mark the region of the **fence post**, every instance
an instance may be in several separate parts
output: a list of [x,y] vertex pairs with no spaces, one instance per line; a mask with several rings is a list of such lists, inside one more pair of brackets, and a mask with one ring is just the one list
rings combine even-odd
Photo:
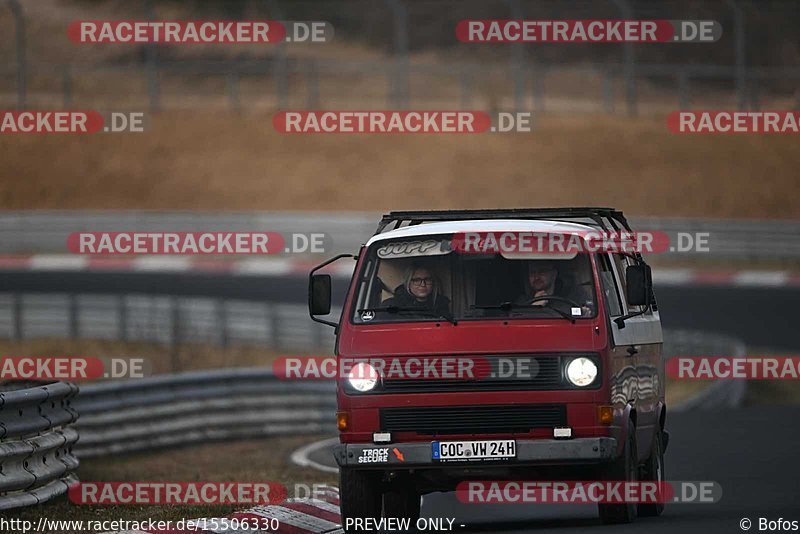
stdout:
[[736,62],[735,72],[738,107],[741,111],[747,109],[748,91],[747,82],[746,59],[746,47],[744,31],[744,19],[742,2],[739,0],[726,0],[733,11],[735,40]]
[[[157,51],[157,44],[150,43],[145,45],[145,55],[147,74],[147,82],[149,101],[149,107],[151,112],[156,112],[160,110],[160,94],[159,73]],[[145,0],[145,8],[146,18],[150,21],[155,21],[155,15],[152,0]]]
[[399,0],[383,0],[392,12],[393,24],[394,71],[390,85],[390,93],[396,107],[402,109],[407,107],[409,103],[409,70],[408,47],[408,14],[406,6]]
[[16,84],[17,94],[17,109],[24,109],[27,104],[27,70],[26,47],[26,32],[25,21],[23,11],[21,6],[17,0],[8,0],[9,4],[15,24],[16,52],[17,76]]
[[678,73],[678,82],[679,104],[679,108],[682,110],[687,110],[690,105],[689,89],[688,80],[688,75],[685,69],[681,69]]
[[[511,59],[512,78],[514,87],[513,95],[514,107],[513,111],[518,112],[524,108],[525,92],[525,49],[523,43],[517,42],[511,45],[512,52]],[[521,20],[524,16],[518,0],[504,0],[509,10],[512,19]]]
[[460,89],[460,104],[462,110],[467,110],[471,108],[472,92],[472,74],[467,69],[467,67],[462,66],[459,77]]
[[605,112],[612,115],[615,111],[615,103],[613,71],[609,65],[606,65],[604,70],[603,83],[604,106]]
[[71,107],[73,98],[72,97],[72,77],[71,68],[69,64],[62,66],[62,99],[63,105],[65,109]]
[[[625,81],[626,91],[626,101],[627,115],[632,116],[637,115],[637,101],[635,71],[635,51],[631,42],[625,42],[623,45],[623,73]],[[619,10],[623,19],[630,20],[634,19],[633,11],[628,0],[612,0]]]
[[544,84],[544,80],[546,73],[546,68],[539,63],[537,63],[535,67],[532,86],[534,110],[538,113],[542,113],[545,111]]
[[226,84],[229,102],[231,109],[236,112],[241,112],[241,105],[239,95],[239,74],[234,65],[231,70],[227,75]]
[[306,107],[309,109],[315,109],[319,107],[320,103],[319,75],[317,62],[315,58],[308,58],[306,61],[306,75],[307,97]]
[[[286,42],[280,42],[276,44],[275,53],[273,57],[273,75],[275,79],[275,88],[277,97],[278,109],[286,109],[288,106],[288,62],[286,52]],[[283,15],[277,0],[267,0],[270,12],[270,18],[276,20],[283,20]]]

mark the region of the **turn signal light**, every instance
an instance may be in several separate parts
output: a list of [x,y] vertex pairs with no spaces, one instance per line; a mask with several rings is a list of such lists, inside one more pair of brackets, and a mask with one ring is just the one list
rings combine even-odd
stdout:
[[598,406],[598,419],[600,423],[605,425],[609,425],[613,422],[614,418],[613,413],[613,406]]
[[349,426],[349,414],[346,412],[336,412],[337,423],[337,427],[339,431],[346,431]]

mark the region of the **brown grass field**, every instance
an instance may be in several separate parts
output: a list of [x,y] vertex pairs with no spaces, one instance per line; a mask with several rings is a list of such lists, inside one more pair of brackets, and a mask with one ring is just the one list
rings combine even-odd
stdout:
[[97,134],[89,136],[4,136],[0,141],[0,209],[166,209],[209,210],[362,210],[579,205],[613,205],[633,215],[737,217],[746,218],[800,218],[800,204],[794,199],[800,187],[800,151],[795,137],[774,135],[676,135],[668,132],[663,119],[649,118],[632,119],[600,115],[577,117],[542,117],[533,133],[453,135],[282,135],[273,130],[270,114],[164,112],[151,117],[148,131],[136,134]]

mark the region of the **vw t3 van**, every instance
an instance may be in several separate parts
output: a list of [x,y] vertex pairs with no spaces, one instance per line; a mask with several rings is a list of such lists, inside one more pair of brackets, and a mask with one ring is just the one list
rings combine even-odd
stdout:
[[[311,270],[309,286],[310,317],[336,328],[336,354],[339,361],[358,362],[337,379],[339,445],[333,451],[340,470],[340,503],[345,529],[357,518],[419,517],[421,496],[432,492],[453,491],[461,482],[480,480],[578,480],[663,481],[667,441],[661,323],[648,266],[639,252],[582,249],[578,252],[517,248],[508,251],[476,241],[473,251],[464,246],[470,235],[560,235],[581,239],[593,232],[632,232],[622,212],[609,208],[567,208],[394,212],[384,215],[374,236],[355,255],[340,255]],[[357,259],[338,322],[322,318],[331,311],[331,276],[317,271],[346,256]],[[639,515],[660,515],[662,503],[599,503],[599,515],[605,523],[627,523]],[[444,376],[434,364],[425,371],[425,362],[448,358],[471,359],[486,371],[472,376]],[[392,367],[374,363],[390,361],[407,374],[386,372]]]

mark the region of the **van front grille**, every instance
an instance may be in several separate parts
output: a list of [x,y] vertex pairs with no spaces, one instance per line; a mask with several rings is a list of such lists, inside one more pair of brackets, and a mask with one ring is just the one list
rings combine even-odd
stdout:
[[381,430],[391,432],[413,432],[426,435],[465,434],[527,433],[534,429],[551,428],[566,425],[566,405],[538,405],[506,405],[386,408],[380,410]]

